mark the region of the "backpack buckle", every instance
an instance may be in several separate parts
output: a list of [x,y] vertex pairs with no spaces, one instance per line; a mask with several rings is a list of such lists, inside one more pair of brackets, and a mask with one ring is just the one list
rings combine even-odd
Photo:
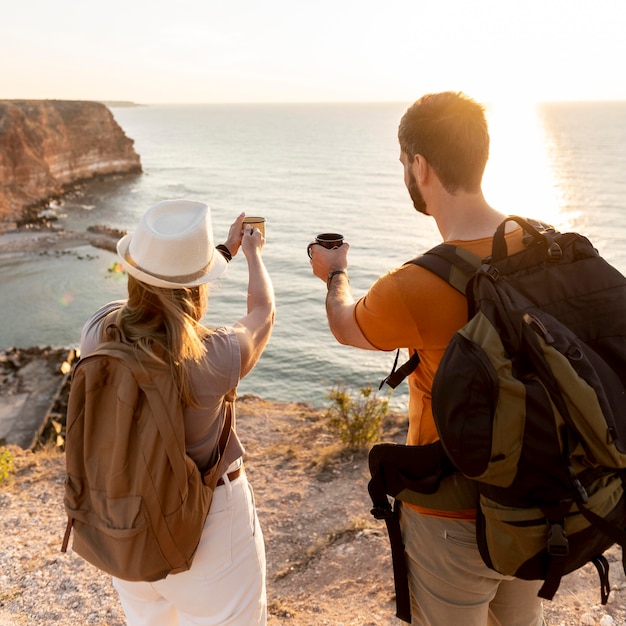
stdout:
[[480,268],[479,271],[483,274],[487,275],[493,282],[497,281],[500,272],[495,266],[488,263],[483,263]]
[[579,497],[583,504],[586,504],[588,501],[588,494],[585,488],[576,474],[575,471],[570,464],[568,467],[568,472],[572,483],[577,492]]
[[548,255],[548,259],[551,261],[559,261],[563,255],[561,247],[554,241],[552,241],[549,246],[547,251]]
[[549,555],[563,557],[569,555],[569,543],[562,524],[560,523],[553,523],[549,522],[549,528],[547,546],[547,551]]
[[390,506],[386,507],[382,506],[376,506],[370,510],[371,514],[375,519],[384,520],[392,518],[394,514],[392,509]]

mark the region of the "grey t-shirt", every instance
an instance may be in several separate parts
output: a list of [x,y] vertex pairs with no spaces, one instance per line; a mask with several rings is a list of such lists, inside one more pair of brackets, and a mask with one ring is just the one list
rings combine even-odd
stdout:
[[[235,391],[240,379],[240,348],[234,330],[227,327],[221,327],[212,331],[205,341],[206,350],[204,359],[194,367],[191,373],[192,382],[196,396],[202,408],[184,407],[185,438],[187,452],[201,469],[206,468],[216,460],[218,439],[225,420],[226,398]],[[96,311],[87,321],[82,330],[80,346],[81,356],[86,356],[96,348],[103,338],[103,322],[106,316],[125,305],[125,301],[120,300],[108,303]],[[233,420],[233,430],[226,454],[226,466],[242,456],[244,449],[234,430],[235,425]]]

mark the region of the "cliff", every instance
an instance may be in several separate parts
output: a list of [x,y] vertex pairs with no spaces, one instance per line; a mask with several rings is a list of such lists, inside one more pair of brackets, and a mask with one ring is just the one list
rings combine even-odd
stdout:
[[26,217],[28,209],[42,206],[51,198],[60,196],[75,183],[97,176],[141,172],[140,158],[133,147],[134,141],[127,137],[107,107],[101,103],[85,101],[27,100],[0,100],[0,221],[20,221]]

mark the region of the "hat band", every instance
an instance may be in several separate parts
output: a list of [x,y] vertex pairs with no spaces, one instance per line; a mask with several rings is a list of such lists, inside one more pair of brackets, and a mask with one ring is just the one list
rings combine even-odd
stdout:
[[213,258],[200,270],[190,274],[173,276],[169,275],[156,274],[143,268],[133,260],[130,254],[130,250],[127,250],[124,256],[125,261],[138,270],[157,279],[169,282],[177,283],[184,287],[186,283],[192,282],[201,278],[207,274],[211,267]]

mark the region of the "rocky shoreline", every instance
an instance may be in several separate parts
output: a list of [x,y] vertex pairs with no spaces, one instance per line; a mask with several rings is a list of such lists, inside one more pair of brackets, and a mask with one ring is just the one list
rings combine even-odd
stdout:
[[22,349],[12,347],[0,352],[0,445],[14,445],[27,450],[33,450],[50,444],[63,445],[67,401],[71,368],[77,357],[77,351],[73,348],[55,348],[47,346]]
[[78,183],[98,177],[142,172],[141,160],[134,148],[134,141],[125,134],[108,108],[100,102],[51,100],[0,100],[0,228],[23,223],[39,215],[51,199],[62,197]]
[[[36,346],[21,348],[10,346],[0,351],[0,444],[16,445],[24,449],[34,449],[63,436],[65,403],[69,385],[69,371],[77,356],[76,347]],[[93,226],[84,232],[70,231],[59,227],[54,220],[44,219],[27,225],[0,236],[0,255],[11,255],[44,251],[48,254],[55,251],[59,252],[79,246],[88,245],[114,252],[116,243],[125,232],[105,226]]]
[[80,232],[69,230],[59,226],[55,220],[41,219],[36,221],[12,228],[7,232],[0,235],[0,254],[4,253],[70,248],[84,245],[88,245],[114,252],[117,241],[127,232],[104,225],[93,225],[88,227],[86,231]]

